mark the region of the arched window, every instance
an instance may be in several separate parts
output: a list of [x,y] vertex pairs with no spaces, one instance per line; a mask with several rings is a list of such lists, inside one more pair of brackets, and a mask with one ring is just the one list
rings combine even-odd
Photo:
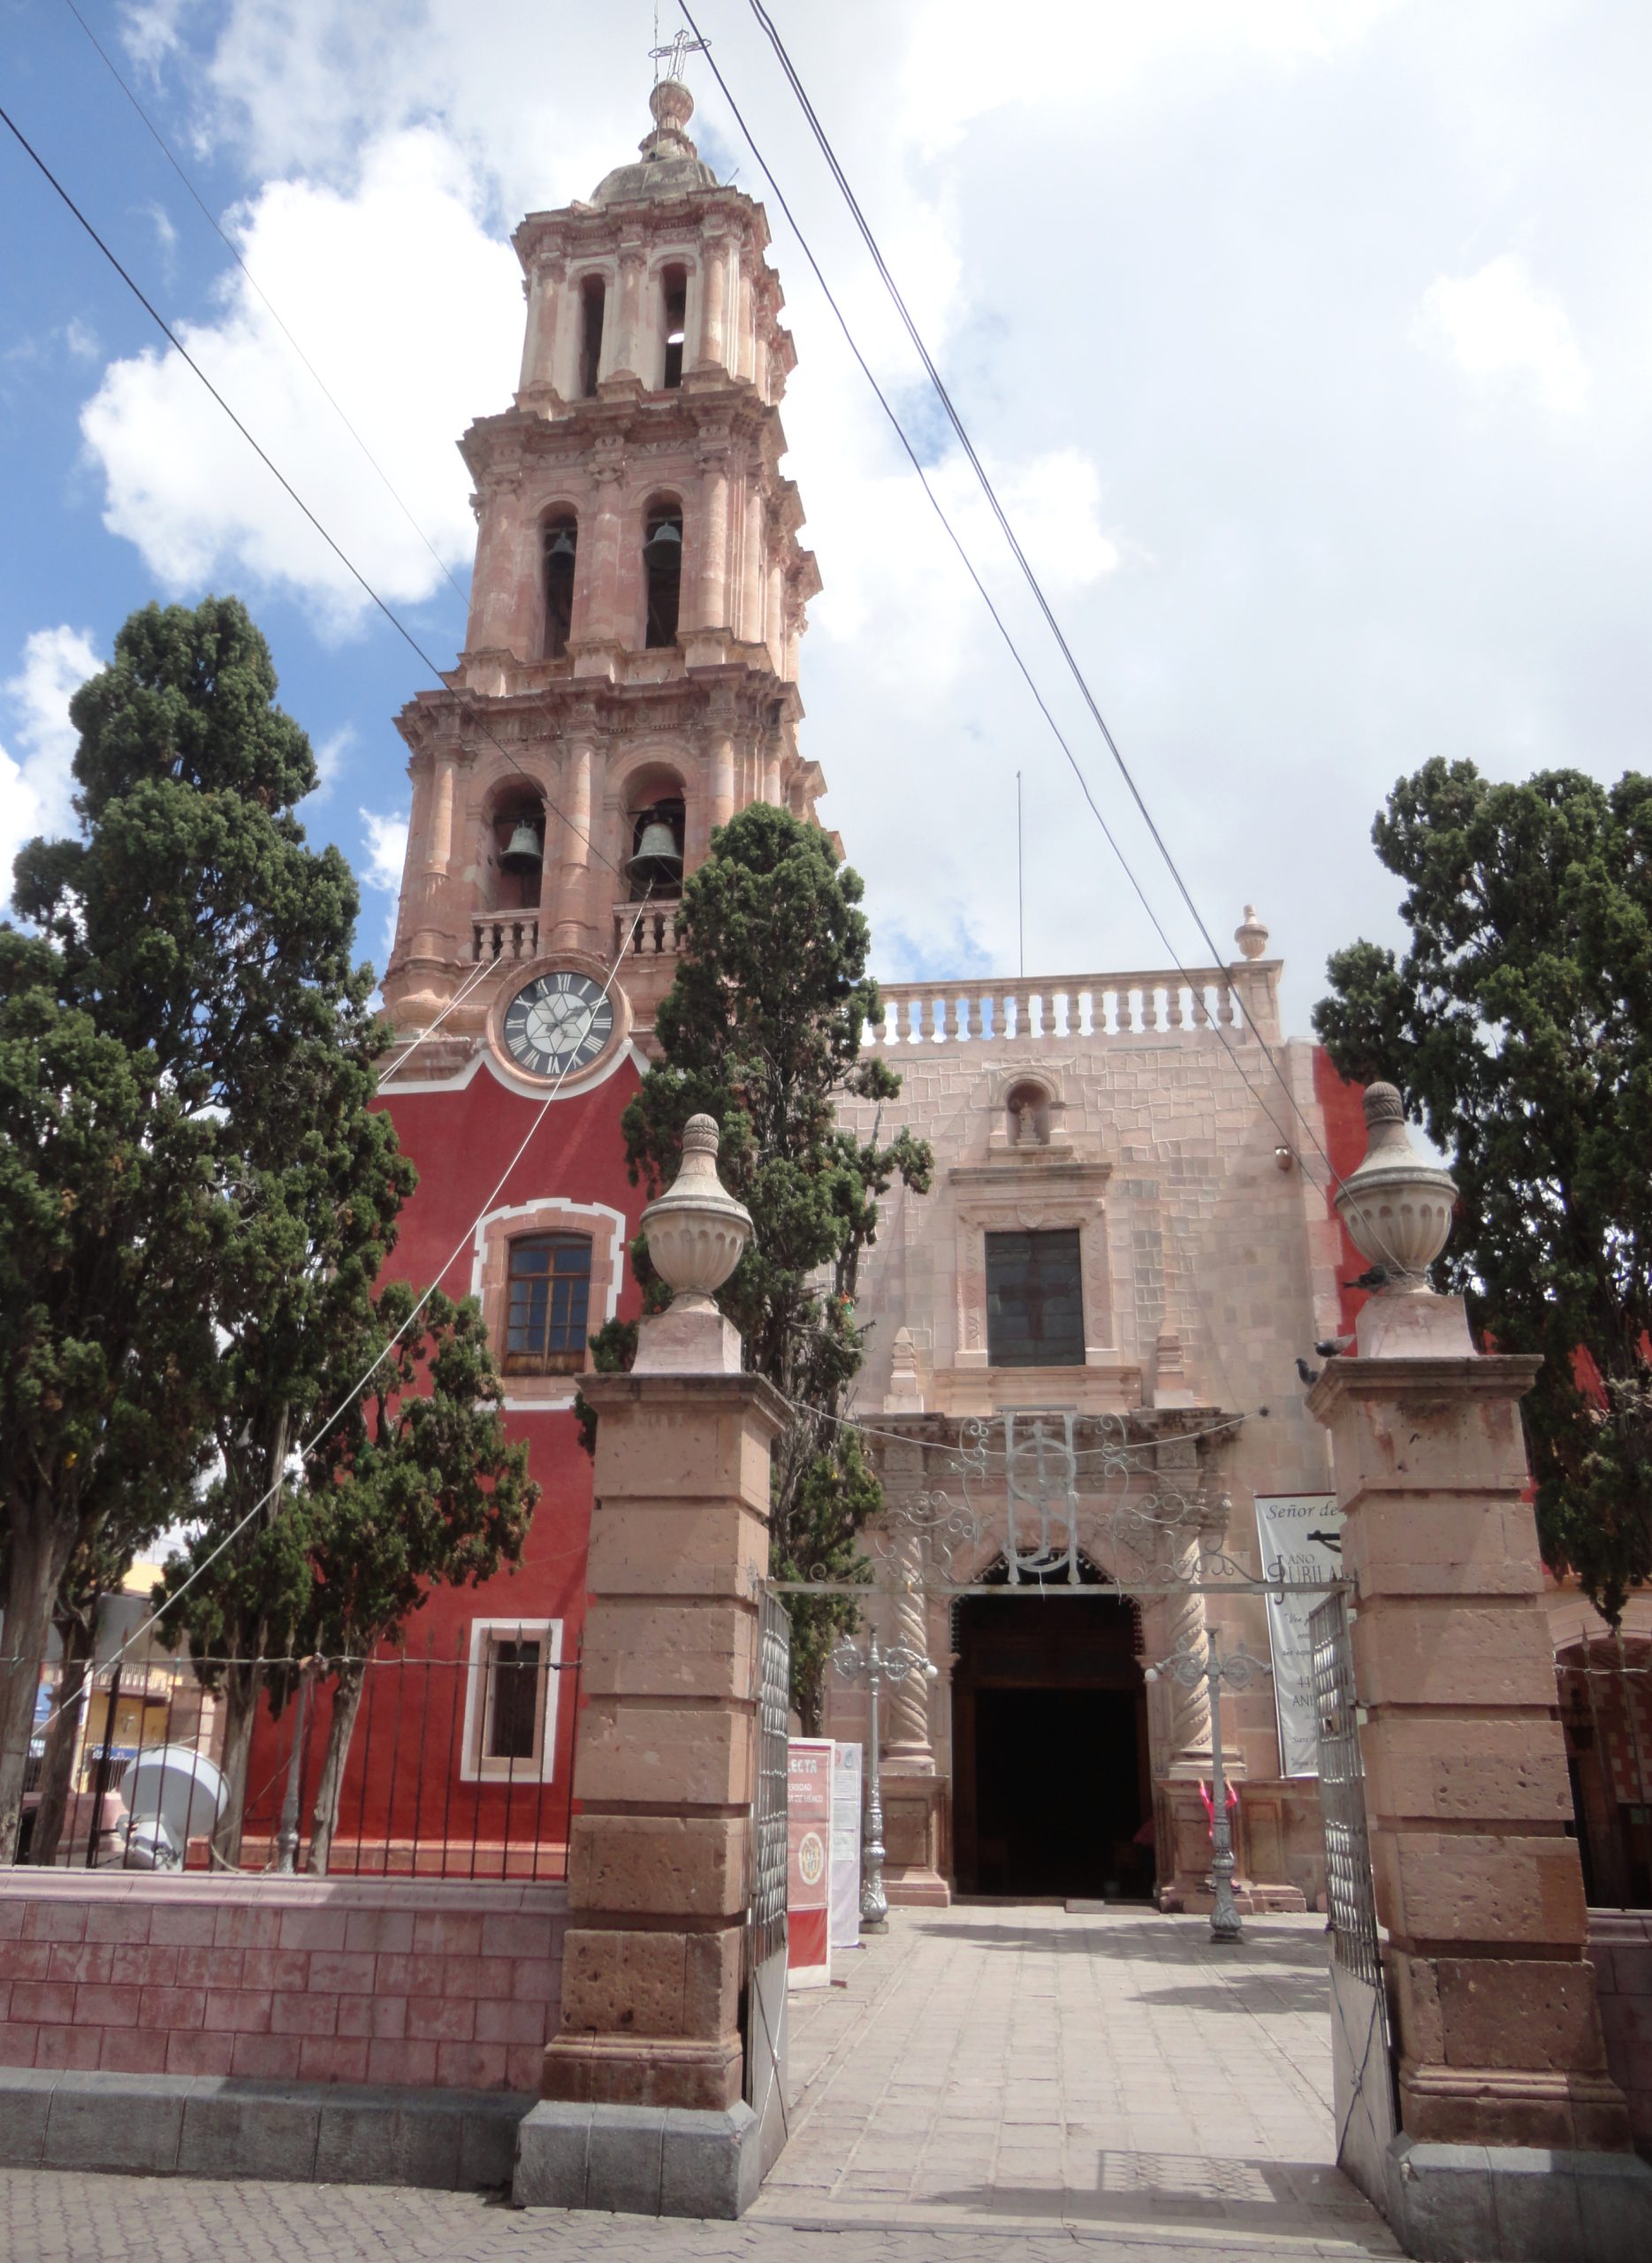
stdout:
[[578,372],[580,397],[590,398],[596,394],[599,376],[606,292],[605,278],[592,274],[584,278],[580,289],[580,346]]
[[663,386],[669,390],[681,385],[686,334],[687,270],[681,265],[666,267],[660,278],[664,339]]
[[520,1237],[510,1243],[505,1371],[535,1374],[582,1371],[585,1364],[591,1269],[590,1238],[565,1232]]
[[563,514],[552,518],[545,526],[544,548],[545,616],[544,658],[556,659],[566,652],[572,628],[577,542],[577,522],[572,514]]
[[663,502],[649,507],[643,553],[646,591],[646,647],[666,648],[676,642],[680,607],[682,552],[682,514],[674,504]]

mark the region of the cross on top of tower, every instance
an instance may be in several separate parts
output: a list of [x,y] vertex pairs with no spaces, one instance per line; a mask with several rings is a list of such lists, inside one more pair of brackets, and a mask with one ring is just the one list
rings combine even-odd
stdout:
[[680,28],[668,44],[659,44],[659,11],[655,10],[655,29],[656,45],[649,50],[651,59],[655,63],[655,80],[657,84],[663,79],[681,81],[688,55],[707,51],[709,42],[701,38],[692,37],[685,28]]

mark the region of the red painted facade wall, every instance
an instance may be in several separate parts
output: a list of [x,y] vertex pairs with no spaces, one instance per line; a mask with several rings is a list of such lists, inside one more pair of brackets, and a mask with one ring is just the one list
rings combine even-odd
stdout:
[[1357,1315],[1366,1299],[1366,1292],[1343,1285],[1364,1273],[1367,1266],[1342,1224],[1333,1200],[1336,1187],[1364,1158],[1367,1142],[1363,1107],[1363,1087],[1343,1080],[1322,1048],[1315,1046],[1313,1055],[1314,1094],[1323,1115],[1327,1148],[1335,1179],[1327,1191],[1327,1208],[1339,1232],[1342,1257],[1337,1271],[1342,1333],[1351,1334]]
[[[592,1468],[572,1412],[508,1409],[506,1429],[529,1445],[529,1474],[543,1490],[520,1566],[480,1588],[438,1589],[408,1625],[406,1672],[371,1671],[339,1806],[340,1837],[373,1843],[412,1837],[462,1849],[520,1840],[565,1840],[577,1705],[576,1661],[584,1613],[584,1581],[592,1500]],[[625,1215],[628,1244],[644,1200],[628,1177],[619,1117],[640,1081],[629,1058],[599,1085],[546,1104],[506,1089],[482,1061],[464,1089],[384,1095],[402,1146],[420,1174],[386,1276],[460,1297],[471,1292],[478,1215],[550,1198],[605,1205]],[[544,1784],[464,1783],[459,1771],[466,1653],[473,1619],[560,1619],[562,1640],[553,1777]],[[261,1722],[248,1773],[247,1857],[275,1833],[284,1786],[289,1725]],[[324,1690],[307,1738],[304,1818],[324,1748],[330,1702]],[[628,1255],[620,1279],[617,1315],[635,1318],[641,1307]],[[605,1317],[593,1299],[592,1328]]]

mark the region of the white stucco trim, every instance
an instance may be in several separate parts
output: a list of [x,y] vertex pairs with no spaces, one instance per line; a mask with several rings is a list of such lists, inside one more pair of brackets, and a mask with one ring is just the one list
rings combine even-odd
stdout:
[[[562,1624],[559,1619],[479,1619],[471,1620],[460,1776],[466,1782],[548,1782],[554,1777]],[[485,1658],[491,1641],[494,1637],[543,1637],[549,1655],[544,1668],[545,1688],[539,1728],[540,1754],[537,1764],[483,1760],[480,1751]]]
[[381,1087],[381,1096],[424,1095],[465,1091],[483,1067],[502,1087],[527,1099],[556,1103],[593,1091],[611,1078],[626,1060],[634,1063],[640,1075],[645,1073],[650,1063],[634,1039],[616,1046],[605,1060],[588,1074],[568,1079],[553,1092],[542,1081],[528,1079],[506,1069],[488,1046],[480,1047],[467,1067],[455,1075],[438,1079],[412,1079],[395,1077]]
[[[625,1263],[627,1220],[621,1212],[603,1203],[581,1203],[551,1192],[529,1202],[499,1208],[482,1215],[475,1225],[470,1293],[483,1299],[484,1262],[490,1227],[537,1216],[552,1209],[573,1220],[601,1224],[607,1232],[612,1269],[605,1298],[606,1307],[600,1326],[615,1318]],[[547,1398],[536,1398],[530,1403],[537,1407],[548,1404]],[[573,1404],[571,1389],[565,1403]]]

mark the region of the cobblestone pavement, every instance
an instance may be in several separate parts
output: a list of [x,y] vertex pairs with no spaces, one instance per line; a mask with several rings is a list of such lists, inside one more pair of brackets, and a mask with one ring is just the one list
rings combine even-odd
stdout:
[[1218,2258],[1357,2259],[1399,2253],[1386,2227],[1332,2167],[1328,2031],[1320,1919],[1252,1920],[1237,1949],[1210,1946],[1202,1920],[970,1905],[946,1912],[896,1912],[889,1935],[843,1962],[849,1985],[793,1999],[791,2141],[755,2211],[737,2226],[508,2210],[498,2198],[361,2187],[315,2187],[0,2171],[0,2253],[11,2263],[1213,2263]]

